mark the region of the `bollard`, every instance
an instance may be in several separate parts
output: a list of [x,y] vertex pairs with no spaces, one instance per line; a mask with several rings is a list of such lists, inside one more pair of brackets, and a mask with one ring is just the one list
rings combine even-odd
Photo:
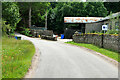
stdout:
[[39,37],[40,39],[40,34]]

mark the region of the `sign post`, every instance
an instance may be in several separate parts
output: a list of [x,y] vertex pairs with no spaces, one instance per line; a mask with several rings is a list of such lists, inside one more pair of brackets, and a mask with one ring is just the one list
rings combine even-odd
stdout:
[[102,25],[102,30],[104,30],[104,35],[105,34],[105,30],[106,32],[108,30],[108,26],[106,25]]
[[102,25],[102,30],[104,30],[104,34],[102,34],[102,46],[101,46],[103,49],[103,40],[105,32],[106,31],[108,30],[108,26],[106,25]]

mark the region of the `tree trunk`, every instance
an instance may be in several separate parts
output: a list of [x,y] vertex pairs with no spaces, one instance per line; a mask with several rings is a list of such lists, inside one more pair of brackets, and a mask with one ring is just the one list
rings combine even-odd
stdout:
[[25,26],[26,22],[24,17],[23,20],[23,26],[26,27],[26,24]]
[[30,4],[29,11],[29,27],[31,27],[31,6]]
[[47,30],[47,12],[46,10],[46,14],[45,23],[45,27]]

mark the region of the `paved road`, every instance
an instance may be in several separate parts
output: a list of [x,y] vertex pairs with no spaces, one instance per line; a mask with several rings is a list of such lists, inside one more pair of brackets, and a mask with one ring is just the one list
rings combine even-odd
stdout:
[[35,78],[118,78],[118,68],[104,60],[100,57],[95,55],[88,51],[85,51],[85,50],[78,47],[73,46],[64,44],[63,42],[59,41],[52,41],[42,40],[34,38],[30,38],[23,36],[25,40],[26,39],[27,39],[33,42],[37,48],[38,47],[40,49],[41,53],[40,62],[39,60],[38,66],[32,77]]

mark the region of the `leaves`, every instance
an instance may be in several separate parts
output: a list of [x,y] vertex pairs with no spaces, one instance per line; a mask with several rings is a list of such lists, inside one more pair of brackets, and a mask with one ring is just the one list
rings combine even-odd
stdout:
[[43,2],[45,3],[39,2],[26,2],[28,3],[24,2],[20,2],[22,3],[18,3],[18,7],[19,6],[22,19],[21,24],[17,25],[20,26],[28,27],[28,23],[29,15],[28,17],[29,11],[29,10],[30,5],[32,10],[31,13],[31,23],[32,25],[41,26],[43,25],[44,27],[44,16],[48,7],[49,7],[50,3],[48,2]]
[[4,14],[2,16],[5,21],[7,21],[7,24],[11,24],[10,25],[13,30],[15,30],[16,26],[19,22],[21,20],[19,10],[19,8],[15,2],[3,2],[2,5],[2,12],[3,10],[2,14]]
[[[107,10],[104,6],[103,2],[85,2],[87,3],[81,2],[68,2],[64,3],[58,2],[60,3],[57,3],[53,5],[55,7],[53,7],[49,10],[48,17],[48,29],[51,29],[55,32],[57,32],[57,34],[60,34],[64,32],[65,27],[69,27],[71,25],[67,24],[64,24],[64,17],[103,17],[107,15]],[[76,23],[75,25],[77,25]]]

